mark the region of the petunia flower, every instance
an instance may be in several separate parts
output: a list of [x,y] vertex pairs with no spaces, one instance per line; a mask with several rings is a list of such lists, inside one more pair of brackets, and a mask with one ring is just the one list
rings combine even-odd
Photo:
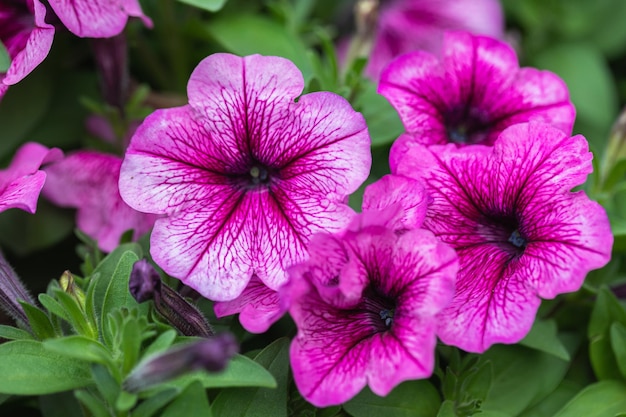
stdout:
[[[407,177],[394,175],[387,175],[376,182],[367,186],[364,193],[363,206],[363,214],[354,218],[348,228],[357,230],[369,224],[378,225],[384,225],[401,234],[408,229],[417,228],[422,224],[425,215],[428,199],[423,184],[419,181]],[[214,309],[217,317],[222,317],[239,313],[239,319],[243,327],[248,331],[254,333],[263,333],[287,311],[289,302],[280,296],[280,292],[269,288],[254,275],[244,290],[235,300],[214,303]]]
[[316,406],[322,407],[343,403],[351,398],[367,385],[378,395],[385,396],[402,381],[429,377],[433,371],[436,340],[437,316],[452,300],[458,260],[452,248],[436,239],[432,233],[421,229],[411,229],[401,233],[384,226],[369,224],[338,235],[320,234],[313,237],[309,246],[310,259],[290,269],[291,282],[283,289],[290,302],[289,311],[299,330],[291,345],[290,356],[295,383],[303,397]]
[[464,30],[497,38],[502,38],[504,31],[504,17],[499,0],[392,0],[382,4],[379,14],[379,20],[376,26],[374,42],[364,73],[374,80],[378,80],[383,69],[394,58],[404,53],[422,50],[435,54],[440,52],[445,30]]
[[378,92],[387,98],[399,113],[408,136],[417,142],[425,145],[454,143],[460,146],[477,144],[492,145],[502,130],[514,124],[531,121],[546,122],[571,135],[576,112],[570,100],[567,85],[553,73],[532,68],[520,68],[514,50],[504,43],[486,36],[476,36],[463,32],[448,32],[445,36],[441,59],[424,51],[412,52],[399,57],[390,64],[382,74]]
[[125,27],[129,17],[139,17],[147,27],[152,27],[152,20],[144,15],[138,0],[48,0],[50,5],[63,24],[76,36],[92,38],[107,38],[115,36],[121,33]]
[[65,158],[47,166],[45,170],[48,176],[47,180],[42,192],[45,197],[58,206],[78,209],[76,222],[79,229],[97,241],[100,249],[109,252],[117,247],[123,234],[129,230],[133,230],[133,240],[136,240],[151,229],[157,217],[153,215],[138,212],[127,205],[122,199],[119,193],[118,184],[122,159],[115,155],[102,153],[94,151],[83,150],[72,153]]
[[438,333],[443,342],[471,352],[483,352],[495,343],[517,343],[530,331],[541,299],[552,299],[559,294],[579,290],[588,271],[604,266],[610,259],[613,239],[606,213],[600,205],[587,197],[584,191],[569,191],[584,183],[588,174],[592,172],[591,154],[586,139],[579,135],[572,137],[549,125],[531,123],[515,125],[504,130],[493,147],[481,146],[458,148],[453,144],[424,147],[409,139],[400,139],[392,151],[390,164],[393,172],[423,180],[433,200],[427,212],[424,227],[432,231],[436,236],[456,249],[460,263],[456,294],[453,302],[441,315],[441,326]]
[[6,48],[11,59],[11,63],[6,73],[0,73],[0,100],[6,92],[9,86],[15,84],[23,79],[31,72],[46,58],[52,45],[54,34],[54,27],[45,22],[46,8],[39,0],[0,0],[0,39]]
[[120,192],[125,201],[137,211],[166,215],[157,221],[151,236],[151,253],[155,262],[169,274],[180,279],[206,297],[218,301],[232,300],[241,294],[252,277],[256,276],[271,289],[276,290],[287,280],[285,268],[305,258],[307,242],[313,233],[338,231],[347,225],[354,212],[346,204],[347,198],[367,177],[371,163],[370,142],[363,116],[354,111],[346,100],[334,93],[320,92],[299,96],[304,86],[302,75],[294,64],[280,57],[249,56],[242,58],[228,54],[215,54],[203,60],[193,72],[188,84],[189,106],[158,110],[146,118],[131,140],[121,171]]
[[58,148],[49,149],[44,146],[37,143],[29,142],[18,149],[9,167],[0,171],[0,212],[4,211],[11,208],[18,208],[33,214],[36,210],[37,204],[40,192],[46,180],[46,173],[40,169],[41,165],[49,163],[62,158],[62,153]]

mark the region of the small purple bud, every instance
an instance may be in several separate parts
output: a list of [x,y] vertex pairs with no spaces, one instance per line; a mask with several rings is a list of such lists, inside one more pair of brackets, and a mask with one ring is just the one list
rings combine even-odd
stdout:
[[154,293],[161,284],[161,280],[159,275],[155,268],[146,259],[142,259],[134,263],[129,280],[129,290],[131,294],[139,304],[140,303],[154,298]]
[[214,334],[212,329],[205,317],[194,305],[190,303],[172,288],[162,283],[159,274],[155,269],[145,258],[136,262],[133,266],[129,282],[129,290],[132,296],[140,303],[148,300],[153,299],[155,308],[159,314],[165,318],[168,322],[179,330],[183,335],[190,336],[208,337]]
[[0,307],[4,310],[21,325],[29,328],[29,321],[19,301],[23,301],[35,306],[35,302],[11,267],[7,262],[0,251]]
[[123,383],[123,387],[126,391],[136,392],[148,387],[171,379],[189,372],[203,369],[210,372],[221,371],[227,366],[228,362],[239,350],[236,340],[231,333],[224,333],[179,347],[175,347],[163,353],[151,357],[137,365]]

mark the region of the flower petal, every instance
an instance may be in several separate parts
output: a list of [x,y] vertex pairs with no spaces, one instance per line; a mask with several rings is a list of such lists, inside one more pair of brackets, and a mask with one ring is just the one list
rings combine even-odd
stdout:
[[285,312],[281,305],[278,292],[271,289],[264,285],[257,277],[253,277],[244,291],[236,299],[229,301],[217,302],[214,306],[215,313],[218,318],[239,313],[239,318],[240,322],[245,329],[252,333],[262,333],[268,330],[271,325],[279,319]]
[[138,212],[129,207],[121,198],[118,188],[118,183],[121,161],[120,157],[91,151],[78,151],[59,161],[46,167],[45,171],[48,176],[43,192],[44,196],[58,206],[78,208],[77,225],[79,229],[95,239],[102,250],[110,252],[118,245],[123,234],[129,230],[134,230],[133,239],[137,239],[142,235],[149,231],[157,217],[153,215]]
[[123,31],[129,17],[139,17],[147,27],[152,27],[152,21],[143,14],[138,0],[110,0],[106,1],[98,0],[49,0],[49,4],[62,22],[71,32],[80,37],[101,38],[113,37]]
[[10,165],[7,169],[0,171],[0,212],[10,208],[18,208],[31,213],[35,213],[40,191],[46,179],[46,174],[39,170],[40,166],[45,163],[51,162],[62,157],[62,153],[58,148],[49,149],[44,146],[37,143],[29,142],[20,147],[16,153]]

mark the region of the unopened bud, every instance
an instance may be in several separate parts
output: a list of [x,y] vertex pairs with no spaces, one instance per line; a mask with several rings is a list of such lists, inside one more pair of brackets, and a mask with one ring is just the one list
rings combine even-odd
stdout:
[[18,301],[22,301],[34,305],[36,304],[16,274],[0,252],[0,306],[4,310],[20,324],[29,328],[29,321],[22,307]]
[[153,298],[155,308],[159,314],[165,318],[168,322],[179,330],[183,335],[190,336],[208,337],[214,334],[212,329],[205,317],[194,305],[190,303],[175,290],[161,282],[160,276],[153,266],[147,260],[143,259],[136,262],[133,266],[129,283],[129,289],[132,296],[140,303]]
[[66,270],[64,272],[59,280],[60,285],[64,292],[68,294],[77,301],[82,310],[85,311],[86,296],[80,287],[77,286],[74,277],[71,272]]
[[238,352],[238,345],[233,335],[229,333],[224,333],[171,349],[164,353],[149,358],[141,362],[124,381],[123,388],[130,392],[136,392],[153,385],[163,382],[192,371],[203,369],[210,372],[217,372],[223,370],[227,365],[230,358]]

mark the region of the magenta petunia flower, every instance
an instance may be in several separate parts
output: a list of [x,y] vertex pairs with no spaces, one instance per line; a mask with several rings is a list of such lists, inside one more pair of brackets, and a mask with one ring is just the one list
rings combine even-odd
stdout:
[[215,54],[202,61],[192,74],[188,86],[189,105],[156,111],[138,128],[130,143],[121,171],[120,192],[126,203],[139,211],[167,215],[157,221],[151,236],[151,252],[155,261],[169,274],[180,279],[206,297],[218,301],[232,300],[241,294],[254,274],[273,291],[286,281],[285,268],[306,257],[306,245],[312,233],[339,231],[349,223],[354,212],[346,205],[347,198],[367,177],[371,162],[369,137],[363,117],[354,111],[346,100],[334,93],[320,92],[299,96],[304,86],[302,75],[293,63],[278,57],[250,56],[243,58],[228,54]]
[[422,50],[436,54],[440,52],[445,30],[464,30],[497,38],[502,38],[504,33],[504,17],[499,0],[394,0],[384,3],[381,7],[380,14],[376,30],[373,48],[364,72],[372,79],[378,80],[383,69],[394,58],[404,53]]
[[152,21],[144,15],[138,0],[49,0],[50,5],[63,24],[76,36],[94,38],[108,38],[120,34],[125,27],[129,17],[136,17],[141,19],[147,27],[152,27]]
[[549,125],[532,123],[512,126],[503,131],[493,147],[479,146],[459,148],[451,144],[425,147],[410,139],[401,138],[391,153],[391,171],[424,180],[433,201],[427,212],[424,227],[455,248],[459,256],[460,266],[454,302],[441,314],[441,327],[438,334],[442,341],[471,352],[483,352],[495,343],[516,343],[529,332],[542,297],[549,300],[559,294],[579,290],[587,273],[606,264],[610,258],[613,239],[606,213],[598,203],[590,200],[583,191],[571,192],[572,188],[581,185],[592,170],[591,156],[585,138],[579,135],[572,137]]
[[158,216],[138,212],[129,207],[122,199],[119,193],[118,184],[120,169],[123,160],[117,156],[91,151],[77,151],[63,159],[46,167],[45,171],[48,176],[46,183],[43,189],[43,195],[58,206],[77,208],[77,227],[82,231],[97,241],[100,249],[109,252],[117,247],[123,234],[129,230],[133,230],[134,241],[150,230]]
[[51,47],[54,35],[54,27],[45,22],[46,10],[44,5],[38,0],[0,0],[0,39],[6,48],[11,60],[11,64],[6,73],[0,73],[0,100],[6,92],[9,86],[15,84],[24,78],[45,59]]
[[23,145],[16,153],[9,167],[0,171],[0,212],[12,208],[18,208],[31,213],[35,213],[40,192],[46,180],[46,175],[44,171],[40,170],[41,165],[49,163],[61,158],[64,154],[57,148],[49,149],[42,145],[30,142]]
[[[364,213],[354,218],[348,228],[357,230],[368,225],[384,225],[399,233],[403,232],[409,229],[420,227],[424,218],[428,201],[424,187],[421,182],[408,177],[393,175],[386,175],[378,181],[366,187],[364,194],[363,209]],[[265,285],[257,278],[253,277],[241,295],[234,300],[215,303],[214,309],[217,317],[222,317],[239,313],[240,322],[245,329],[253,333],[263,333],[287,311],[289,303],[280,297],[279,291],[272,290]]]
[[323,407],[343,403],[351,398],[367,385],[378,395],[385,396],[401,381],[429,377],[433,371],[436,340],[437,315],[452,299],[458,262],[454,249],[440,242],[427,230],[413,229],[399,233],[387,227],[369,224],[364,227],[347,231],[341,235],[320,234],[313,237],[309,246],[310,259],[289,269],[291,280],[284,290],[291,304],[289,311],[299,330],[291,346],[291,364],[296,385],[303,397],[316,406]]
[[532,68],[519,68],[515,52],[506,44],[491,38],[462,32],[448,32],[445,36],[441,60],[429,53],[420,51],[406,54],[393,61],[382,74],[378,92],[387,98],[398,112],[408,135],[418,142],[425,145],[452,143],[460,145],[479,144],[492,145],[502,130],[514,124],[531,121],[546,122],[571,135],[575,114],[565,83],[553,73]]

